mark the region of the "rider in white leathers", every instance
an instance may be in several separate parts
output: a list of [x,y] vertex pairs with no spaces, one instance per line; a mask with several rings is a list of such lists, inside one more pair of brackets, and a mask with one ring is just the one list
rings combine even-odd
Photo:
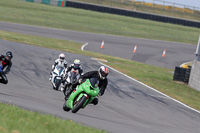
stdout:
[[65,60],[65,56],[62,52],[59,56],[59,58],[55,60],[55,62],[52,66],[52,71],[50,72],[50,76],[49,80],[51,81],[52,75],[52,73],[57,65],[62,66],[66,67],[65,68],[65,73],[67,69],[67,61]]

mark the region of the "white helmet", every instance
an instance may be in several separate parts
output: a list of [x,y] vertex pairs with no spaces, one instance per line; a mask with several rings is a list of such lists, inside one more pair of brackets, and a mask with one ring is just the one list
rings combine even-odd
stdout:
[[103,66],[101,66],[98,71],[99,73],[99,75],[101,79],[105,79],[109,73],[109,69],[107,67]]
[[64,61],[65,57],[65,56],[62,52],[59,56],[60,61]]

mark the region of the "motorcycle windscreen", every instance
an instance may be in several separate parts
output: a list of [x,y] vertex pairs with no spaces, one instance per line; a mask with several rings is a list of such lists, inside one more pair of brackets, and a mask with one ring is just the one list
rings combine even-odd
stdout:
[[58,69],[59,75],[60,75],[64,69],[64,67],[60,66],[56,66],[57,71]]
[[72,72],[71,75],[70,81],[71,80],[70,82],[73,84],[75,84],[77,82],[78,78],[78,74],[76,72]]
[[98,82],[97,78],[91,78],[89,79],[90,81],[92,89],[93,88],[97,88],[98,87],[99,81]]

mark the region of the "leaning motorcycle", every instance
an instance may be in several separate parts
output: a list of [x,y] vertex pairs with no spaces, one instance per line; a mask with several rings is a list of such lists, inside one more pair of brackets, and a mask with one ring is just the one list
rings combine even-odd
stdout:
[[77,83],[80,77],[80,73],[79,75],[77,71],[70,71],[69,73],[68,71],[68,75],[67,78],[65,82],[64,91],[63,90],[64,96],[67,89],[68,89],[73,85]]
[[64,76],[64,72],[65,68],[61,66],[56,66],[53,72],[52,73],[52,77],[51,82],[53,86],[53,89],[58,90],[60,90],[61,84],[63,80]]
[[0,61],[0,72],[3,72],[3,68],[2,61]]
[[98,85],[99,81],[95,78],[92,78],[88,79],[83,83],[82,84],[77,86],[75,90],[71,93],[67,101],[66,100],[63,106],[63,110],[66,111],[70,111],[71,109],[72,113],[76,113],[78,111],[82,108],[85,108],[88,104],[92,102],[92,101],[99,93],[99,89]]
[[5,74],[7,74],[7,73],[3,71],[3,65],[1,64],[3,64],[1,60],[0,62],[0,77],[1,83],[7,84],[7,81],[6,83],[2,82],[2,81],[2,77],[4,80],[3,81],[6,80],[7,80],[7,78]]

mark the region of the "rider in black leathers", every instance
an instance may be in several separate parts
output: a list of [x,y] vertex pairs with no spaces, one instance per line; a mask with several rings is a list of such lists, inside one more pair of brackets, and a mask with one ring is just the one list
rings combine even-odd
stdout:
[[8,82],[8,80],[5,74],[8,74],[10,70],[12,65],[12,61],[11,60],[13,57],[13,55],[11,51],[9,51],[5,53],[7,54],[5,55],[0,55],[0,62],[1,60],[0,64],[3,66],[2,69],[4,71],[0,72],[0,78],[1,76],[0,83],[7,84]]
[[[83,83],[86,79],[91,78],[97,78],[99,81],[99,85],[98,85],[100,89],[98,97],[103,95],[108,84],[107,76],[109,73],[109,71],[107,67],[103,66],[101,66],[98,71],[92,71],[88,72],[83,75],[82,74],[79,80],[79,84],[78,82],[77,85]],[[71,88],[66,91],[66,95],[65,100],[67,100],[69,96],[75,88]],[[96,98],[91,102],[95,105],[98,104],[98,98]]]
[[[81,63],[79,59],[75,59],[73,64],[69,65],[66,72],[66,75],[63,81],[65,82],[65,80],[66,80],[68,76],[68,72],[72,71],[76,71],[79,75],[83,75],[83,70],[81,66]],[[66,85],[64,82],[65,85],[63,85],[64,89],[64,95],[66,92],[66,88],[67,90]],[[74,88],[78,85],[74,84],[73,83],[72,88]]]
[[67,72],[66,73],[70,72],[71,70],[78,71],[78,74],[83,75],[83,70],[80,64],[80,60],[76,59],[75,59],[73,64],[72,64],[67,68]]

